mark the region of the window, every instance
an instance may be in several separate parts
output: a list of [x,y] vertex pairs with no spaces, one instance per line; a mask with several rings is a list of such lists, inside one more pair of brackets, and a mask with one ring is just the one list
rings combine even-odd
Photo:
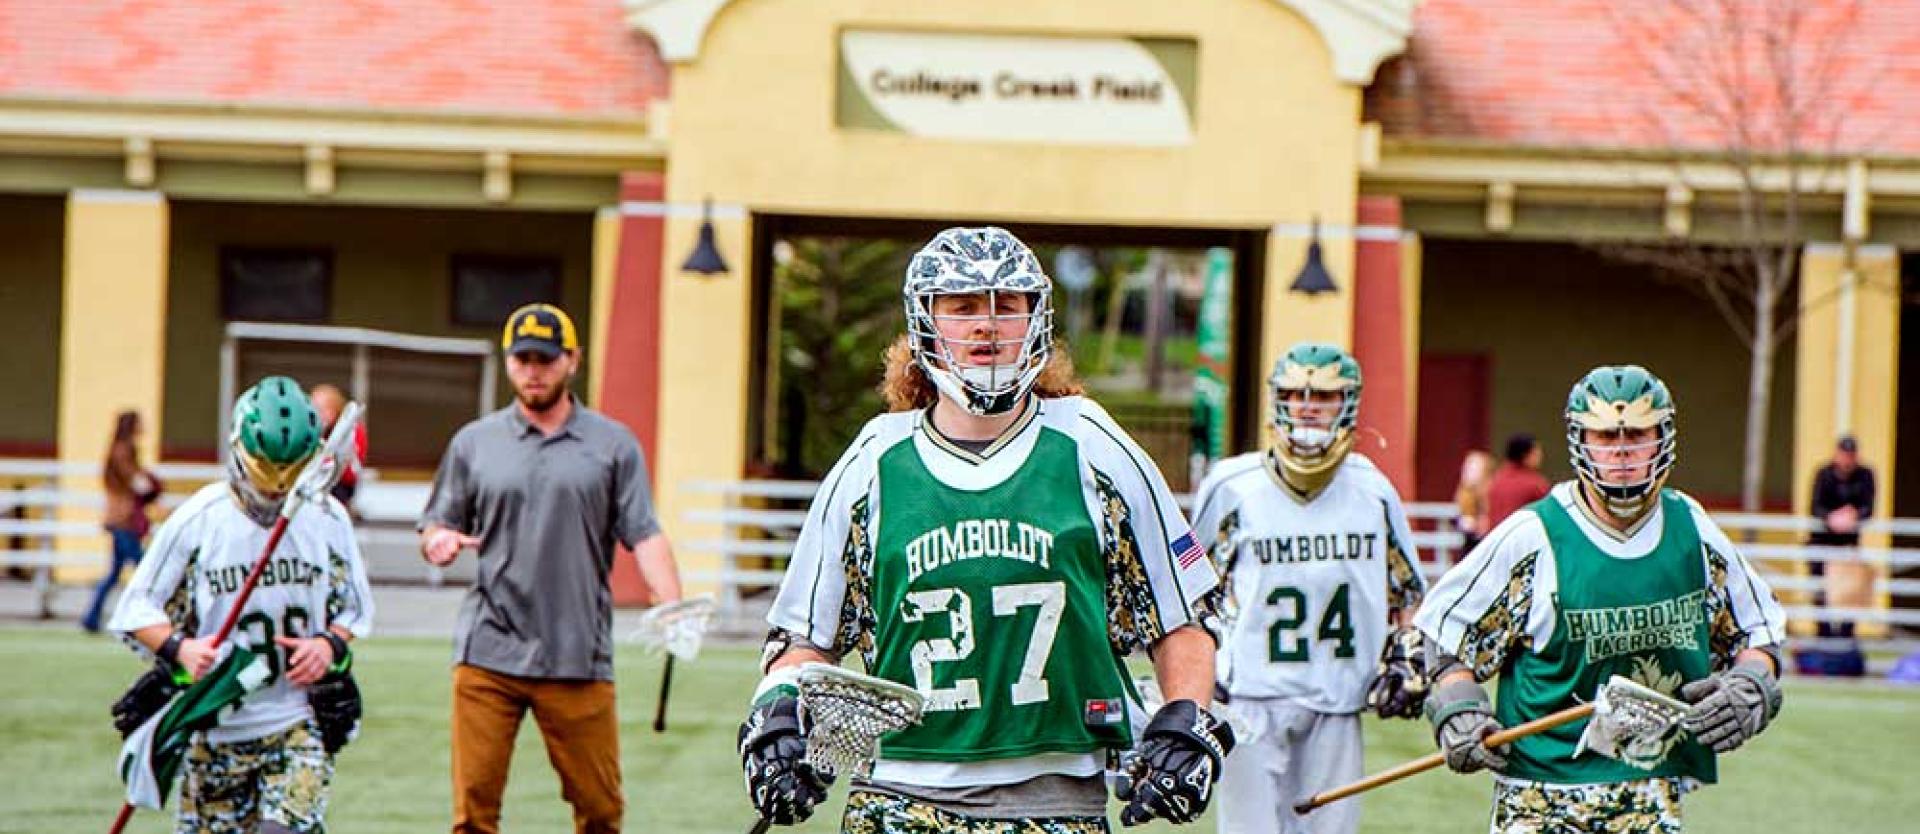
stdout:
[[332,253],[327,250],[223,247],[220,252],[222,284],[222,314],[227,320],[317,323],[329,320],[332,276]]
[[518,257],[483,255],[455,255],[452,260],[453,282],[452,319],[456,325],[499,327],[513,311],[526,304],[538,302],[560,304],[560,260],[552,257]]

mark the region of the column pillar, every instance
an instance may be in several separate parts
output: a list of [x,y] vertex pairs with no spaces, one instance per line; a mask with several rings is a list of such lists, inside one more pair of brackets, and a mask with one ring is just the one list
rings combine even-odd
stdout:
[[[69,194],[66,216],[58,385],[58,458],[77,472],[61,477],[62,488],[93,491],[102,489],[98,471],[118,412],[129,409],[139,412],[143,427],[139,450],[142,461],[155,461],[162,429],[168,285],[169,217],[167,199],[158,192],[82,189]],[[60,548],[106,551],[104,534],[62,539]],[[68,509],[63,520],[97,520],[97,511]],[[105,559],[97,567],[89,566],[73,573],[98,575]]]

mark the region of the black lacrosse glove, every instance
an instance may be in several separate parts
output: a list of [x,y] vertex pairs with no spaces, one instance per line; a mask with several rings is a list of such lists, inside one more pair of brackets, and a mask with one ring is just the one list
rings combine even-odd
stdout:
[[1729,753],[1765,729],[1782,706],[1782,693],[1767,663],[1740,663],[1727,671],[1685,684],[1677,694],[1692,705],[1681,722],[1686,730],[1717,753]]
[[138,678],[111,708],[114,727],[124,739],[166,706],[183,687],[175,678],[171,665],[163,661],[158,662]]
[[1386,641],[1376,674],[1369,688],[1367,699],[1368,706],[1382,719],[1401,718],[1411,719],[1420,717],[1430,686],[1425,659],[1424,641],[1419,631],[1411,627],[1402,627],[1395,630]]
[[1223,760],[1236,743],[1231,728],[1191,701],[1183,699],[1166,703],[1146,727],[1128,780],[1124,780],[1116,797],[1127,802],[1120,819],[1124,826],[1136,826],[1160,817],[1176,824],[1192,822],[1205,812],[1215,782],[1222,772]]
[[796,696],[783,694],[763,700],[755,705],[740,728],[738,742],[749,799],[759,816],[775,825],[795,825],[809,818],[817,804],[825,800],[833,776],[815,771],[804,759],[807,743]]
[[329,673],[309,688],[309,701],[324,748],[329,756],[334,755],[349,742],[357,737],[363,712],[362,698],[350,670]]
[[1434,727],[1436,743],[1444,755],[1448,767],[1458,773],[1470,773],[1482,770],[1502,771],[1508,765],[1505,756],[1484,744],[1484,739],[1502,728],[1495,717],[1493,704],[1482,685],[1470,680],[1460,680],[1438,687],[1426,704],[1428,718]]

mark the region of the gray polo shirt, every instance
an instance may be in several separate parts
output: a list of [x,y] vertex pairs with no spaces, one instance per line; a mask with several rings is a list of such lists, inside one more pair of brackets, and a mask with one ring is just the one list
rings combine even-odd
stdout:
[[553,436],[544,436],[512,405],[467,424],[454,436],[440,464],[421,526],[437,524],[480,537],[478,578],[463,602],[455,630],[454,661],[518,677],[612,680],[610,572],[616,541],[632,546],[660,531],[650,499],[646,467],[637,440],[626,427],[575,402],[570,418]]

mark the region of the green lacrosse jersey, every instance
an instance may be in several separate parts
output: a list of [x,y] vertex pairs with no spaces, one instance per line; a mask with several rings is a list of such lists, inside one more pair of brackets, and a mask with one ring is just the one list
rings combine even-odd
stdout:
[[1085,776],[1100,772],[1107,750],[1129,746],[1130,686],[1121,659],[1178,627],[1198,620],[1210,604],[1217,577],[1154,464],[1096,404],[1079,397],[1035,398],[1002,437],[978,452],[944,439],[923,411],[888,414],[872,420],[820,486],[768,619],[771,625],[834,655],[860,654],[868,673],[912,687],[927,699],[922,724],[884,737],[872,778],[893,783],[951,787],[1006,784],[1049,773]]
[[879,460],[880,505],[889,508],[877,524],[876,551],[905,558],[877,560],[872,575],[874,606],[902,613],[897,622],[875,634],[875,675],[910,682],[928,698],[922,724],[887,738],[882,753],[889,758],[935,760],[1003,758],[1045,752],[1081,752],[1131,743],[1122,709],[1125,675],[1106,642],[1103,561],[1093,520],[1077,479],[1058,477],[1076,470],[1074,442],[1057,432],[1043,431],[1023,466],[1002,483],[978,492],[960,491],[936,481],[912,444],[896,445]]
[[[1512,727],[1592,699],[1603,683],[1616,674],[1672,696],[1683,683],[1705,677],[1711,672],[1710,594],[1701,537],[1687,502],[1671,490],[1662,490],[1659,544],[1638,558],[1618,558],[1599,549],[1557,499],[1551,496],[1529,507],[1538,516],[1553,555],[1557,589],[1553,601],[1554,628],[1543,649],[1512,655],[1499,676],[1496,717],[1503,726]],[[1690,776],[1709,783],[1716,779],[1712,751],[1682,734],[1635,748],[1623,761],[1574,751],[1587,722],[1580,721],[1517,741],[1509,747],[1507,776],[1556,784],[1606,783],[1657,777]]]

